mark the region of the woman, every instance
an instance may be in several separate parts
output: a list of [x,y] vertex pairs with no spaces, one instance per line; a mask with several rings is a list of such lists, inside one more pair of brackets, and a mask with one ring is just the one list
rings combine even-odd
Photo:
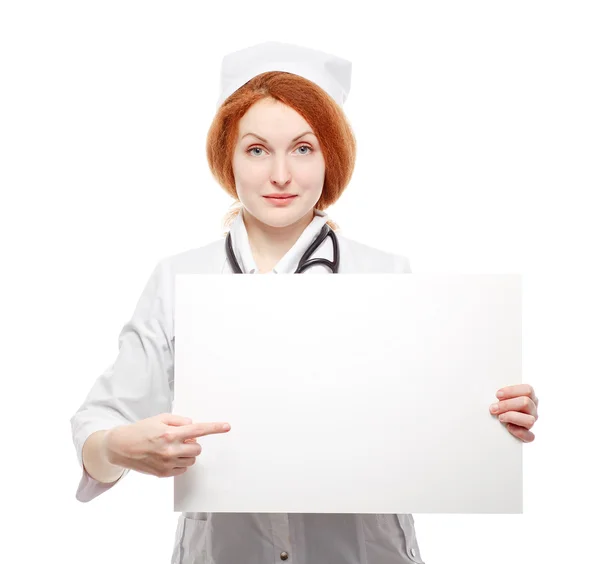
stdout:
[[[409,259],[363,245],[336,233],[318,240],[336,226],[323,211],[340,197],[352,174],[355,158],[355,140],[341,108],[350,86],[350,63],[328,54],[280,43],[265,43],[227,56],[223,62],[221,102],[207,137],[207,158],[214,176],[238,204],[226,221],[231,237],[164,259],[157,264],[130,320],[119,335],[119,353],[115,363],[100,376],[72,420],[74,442],[83,472],[76,499],[87,502],[113,486],[131,469],[163,477],[182,475],[202,451],[196,437],[230,430],[225,422],[195,423],[180,414],[171,414],[174,378],[173,295],[175,273],[295,273],[410,272]],[[179,518],[172,563],[211,562],[217,563],[293,561],[297,563],[390,564],[422,563],[411,514],[281,514],[183,513]],[[502,389],[505,395],[496,412],[506,418],[508,431],[527,442],[535,438],[529,430],[537,418],[537,399],[530,385],[518,385]],[[323,261],[302,270],[302,265],[313,257]],[[318,244],[310,258],[303,255],[315,240]]]

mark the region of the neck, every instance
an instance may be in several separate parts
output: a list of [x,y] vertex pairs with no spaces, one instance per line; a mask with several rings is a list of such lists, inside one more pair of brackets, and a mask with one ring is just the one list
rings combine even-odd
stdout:
[[312,221],[314,217],[314,210],[312,210],[293,224],[283,227],[275,227],[264,224],[242,209],[241,212],[248,236],[250,247],[256,264],[260,272],[266,272],[272,270],[279,261],[292,247],[306,228]]

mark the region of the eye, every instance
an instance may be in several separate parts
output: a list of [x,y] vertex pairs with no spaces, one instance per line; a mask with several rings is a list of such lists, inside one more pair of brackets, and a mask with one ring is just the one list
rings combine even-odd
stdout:
[[260,154],[258,155],[255,153],[251,153],[251,151],[256,150],[262,151],[263,150],[261,147],[255,146],[254,147],[250,147],[246,152],[252,154],[256,156],[260,156]]
[[[312,148],[308,145],[302,145],[297,148],[299,149],[304,148],[309,149],[310,152],[312,152]],[[300,154],[309,154],[309,152],[304,152]]]

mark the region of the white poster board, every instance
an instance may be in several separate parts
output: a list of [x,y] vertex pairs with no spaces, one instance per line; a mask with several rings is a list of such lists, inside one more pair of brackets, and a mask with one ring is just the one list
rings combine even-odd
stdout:
[[225,421],[231,424],[230,432],[197,438],[204,450],[185,474],[174,478],[175,511],[310,513],[522,513],[522,445],[488,409],[500,387],[521,383],[521,275],[389,274],[326,276],[194,274],[176,276],[175,322],[175,391],[173,412],[199,422]]

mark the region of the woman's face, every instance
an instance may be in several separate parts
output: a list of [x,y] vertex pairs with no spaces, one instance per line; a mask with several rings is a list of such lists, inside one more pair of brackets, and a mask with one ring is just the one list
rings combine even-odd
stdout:
[[[310,213],[311,219],[314,207],[322,193],[325,175],[325,163],[318,141],[311,128],[301,115],[288,106],[271,98],[265,98],[251,106],[239,123],[238,137],[232,164],[238,197],[246,210],[260,222],[273,227],[286,227],[303,219]],[[279,199],[268,196],[291,194],[291,198]]]

